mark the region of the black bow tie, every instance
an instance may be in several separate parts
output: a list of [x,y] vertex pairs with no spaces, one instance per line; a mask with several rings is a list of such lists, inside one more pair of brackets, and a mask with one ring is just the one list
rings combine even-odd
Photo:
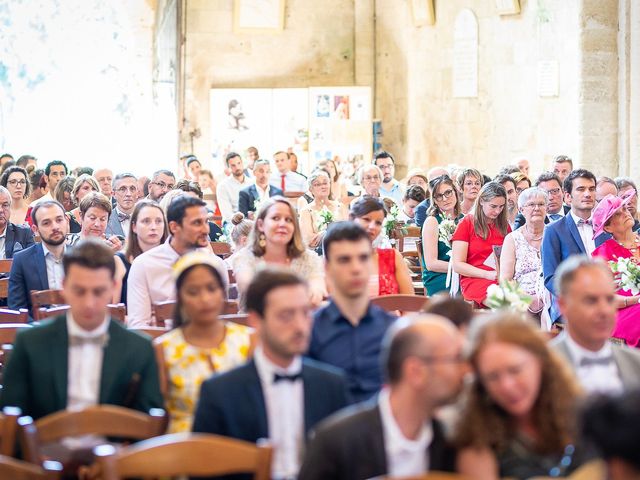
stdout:
[[125,221],[130,219],[131,215],[129,214],[124,213],[120,212],[117,212],[119,222],[121,223]]
[[302,377],[300,372],[298,372],[298,373],[290,375],[286,375],[275,373],[273,383],[277,383],[281,381],[287,381],[294,382],[301,379]]
[[589,357],[583,357],[580,362],[581,367],[597,365],[606,366],[610,364],[614,360],[610,355],[606,357],[595,358]]

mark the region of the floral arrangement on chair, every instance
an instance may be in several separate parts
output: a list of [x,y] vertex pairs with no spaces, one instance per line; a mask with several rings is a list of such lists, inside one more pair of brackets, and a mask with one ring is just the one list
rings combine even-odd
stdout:
[[400,211],[397,205],[393,205],[390,209],[388,214],[385,219],[383,226],[385,234],[389,239],[393,239],[406,236],[408,232],[403,222],[398,219]]
[[522,290],[517,282],[513,280],[503,280],[498,284],[493,284],[488,287],[486,303],[493,311],[506,308],[522,312],[526,312],[531,304],[533,299]]
[[330,224],[334,221],[334,216],[332,212],[325,206],[320,210],[319,215],[320,219],[318,223],[317,228],[318,232],[326,230]]
[[633,296],[640,294],[640,266],[632,258],[618,258],[617,261],[608,261],[619,289],[630,291]]

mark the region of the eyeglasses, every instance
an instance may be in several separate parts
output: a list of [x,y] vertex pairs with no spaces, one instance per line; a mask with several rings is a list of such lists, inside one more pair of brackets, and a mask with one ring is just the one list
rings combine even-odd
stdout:
[[436,194],[434,195],[434,199],[437,201],[442,201],[442,200],[450,198],[453,195],[454,191],[453,189],[449,189],[444,192],[440,194]]
[[547,190],[547,192],[549,195],[553,195],[553,196],[557,195],[561,193],[561,188],[555,188],[553,189]]
[[368,181],[380,181],[380,176],[376,175],[374,176],[365,176],[364,175],[363,180]]
[[465,356],[461,353],[455,355],[449,356],[429,356],[413,355],[418,359],[426,363],[462,363],[466,361]]
[[537,208],[541,209],[546,208],[547,204],[543,202],[539,202],[537,203],[528,203],[524,205],[525,208],[529,208],[533,209]]
[[330,185],[329,182],[313,182],[311,185],[314,187],[319,187],[328,186]]
[[153,182],[153,183],[162,189],[166,189],[171,190],[176,186],[173,184],[168,184],[162,181]]
[[391,169],[393,168],[393,164],[390,164],[386,165],[378,165],[378,169],[379,168],[382,170]]
[[119,187],[116,191],[121,194],[125,194],[128,192],[133,194],[137,193],[138,187],[133,185],[128,187],[126,186]]
[[12,179],[13,180],[8,180],[8,184],[13,186],[18,185],[19,185],[23,186],[27,184],[27,181],[23,179],[22,180]]

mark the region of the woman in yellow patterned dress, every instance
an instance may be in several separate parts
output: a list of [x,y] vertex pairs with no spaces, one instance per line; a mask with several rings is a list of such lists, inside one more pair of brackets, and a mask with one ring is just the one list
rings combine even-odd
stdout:
[[165,398],[170,418],[169,433],[190,431],[201,383],[215,373],[231,369],[244,363],[252,352],[252,328],[218,319],[225,302],[224,285],[209,253],[193,252],[182,257],[173,267],[176,278],[177,301],[173,329],[154,341],[159,355],[163,357],[164,368],[162,373]]

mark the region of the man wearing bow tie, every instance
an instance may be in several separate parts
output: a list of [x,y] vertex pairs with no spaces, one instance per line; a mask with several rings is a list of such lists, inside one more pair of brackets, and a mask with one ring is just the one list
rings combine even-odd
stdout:
[[571,211],[562,218],[546,226],[544,232],[541,249],[541,254],[545,287],[552,293],[552,304],[549,312],[552,322],[560,321],[560,314],[556,299],[557,293],[554,286],[554,276],[557,268],[564,260],[572,255],[583,254],[590,256],[596,246],[593,237],[593,230],[590,219],[592,210],[595,206],[596,188],[596,178],[594,174],[584,169],[573,170],[564,180],[565,202],[571,206]]
[[37,419],[60,410],[81,408],[97,404],[108,404],[124,406],[146,412],[152,408],[163,408],[163,399],[160,391],[157,368],[153,349],[149,340],[131,331],[109,317],[107,306],[113,297],[115,264],[112,251],[98,240],[87,239],[80,242],[63,256],[63,294],[70,308],[67,313],[25,331],[17,336],[12,354],[4,372],[4,383],[0,398],[0,406],[18,406],[24,414]]
[[618,394],[624,391],[640,388],[640,354],[637,350],[612,344],[609,340],[615,326],[617,311],[614,279],[608,266],[601,260],[588,257],[584,255],[575,255],[561,264],[556,274],[556,289],[560,311],[565,319],[566,330],[552,342],[553,347],[567,358],[584,389],[590,393]]
[[116,204],[109,217],[107,228],[105,233],[107,237],[114,235],[122,237],[123,239],[127,237],[129,233],[130,219],[138,197],[138,190],[137,179],[132,173],[122,173],[116,175],[113,181],[113,188]]
[[236,369],[213,377],[202,384],[192,431],[216,434],[253,442],[263,438],[268,439],[274,448],[272,479],[292,479],[297,477],[307,434],[319,421],[348,404],[346,382],[341,375],[327,366],[301,357],[309,342],[312,320],[307,285],[304,280],[287,271],[266,269],[256,274],[247,291],[247,309],[250,321],[255,327],[260,340],[252,361]]

